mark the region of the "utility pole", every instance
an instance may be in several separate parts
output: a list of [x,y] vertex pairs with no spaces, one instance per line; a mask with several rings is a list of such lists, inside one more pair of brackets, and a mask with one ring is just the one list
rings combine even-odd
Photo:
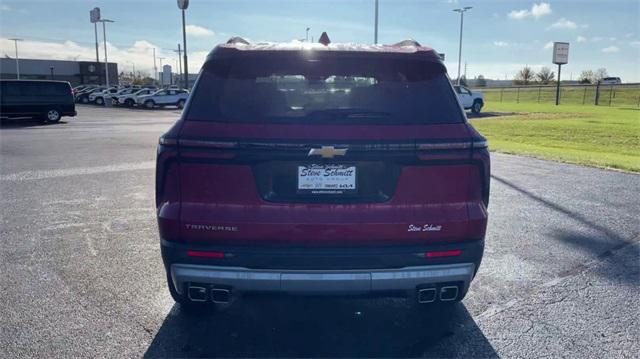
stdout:
[[166,58],[164,57],[158,57],[158,58],[160,62],[160,67],[161,71],[159,72],[160,80],[160,86],[163,86],[164,84],[164,74],[162,61]]
[[375,10],[374,30],[374,44],[377,44],[378,42],[378,29],[379,5],[379,1],[377,0],[375,0],[375,6],[374,4]]
[[188,77],[188,70],[187,47],[186,35],[185,14],[185,10],[188,6],[188,1],[186,1],[186,5],[181,9],[182,11],[182,16],[183,38],[183,49],[184,53],[183,54],[184,58],[183,63],[184,61],[184,88],[188,89],[189,88]]
[[18,41],[23,41],[23,39],[17,38],[12,38],[8,40],[10,40],[14,41],[15,48],[15,52],[16,70],[16,79],[20,79],[19,64],[18,44]]
[[458,69],[458,71],[457,84],[460,85],[461,66],[461,62],[462,42],[463,28],[464,12],[468,11],[469,10],[473,8],[469,6],[452,10],[455,12],[459,12],[460,14],[460,23],[459,44]]
[[[103,26],[103,38],[104,42],[105,62],[105,84],[107,88],[110,86],[109,81],[108,57],[107,50],[107,46],[106,27],[106,23],[112,23],[115,21],[106,19],[100,19],[102,20],[98,20],[98,22],[102,22]],[[109,102],[109,101],[105,101],[105,105],[111,102]]]
[[156,50],[157,49],[153,48],[153,54],[154,78],[157,83],[158,81],[158,74],[156,60]]
[[[173,51],[178,53],[178,78],[180,79],[182,76],[182,72],[181,53],[181,49],[180,44],[177,44],[178,46],[177,50],[173,50]],[[184,84],[184,88],[186,88],[186,86],[188,85]],[[183,80],[178,80],[181,81]]]

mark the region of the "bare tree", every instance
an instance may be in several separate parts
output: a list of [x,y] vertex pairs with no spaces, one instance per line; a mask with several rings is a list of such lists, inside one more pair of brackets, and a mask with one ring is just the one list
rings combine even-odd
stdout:
[[550,70],[550,68],[545,66],[540,69],[540,70],[536,75],[537,80],[541,83],[544,84],[548,84],[554,81],[555,77],[555,73],[554,72]]
[[602,80],[603,78],[608,77],[608,73],[606,69],[607,68],[600,68],[596,70],[595,73],[594,83]]
[[583,70],[578,78],[579,83],[585,84],[589,84],[593,83],[593,79],[595,78],[595,75],[593,71],[591,70]]
[[534,78],[535,75],[533,71],[530,67],[526,66],[518,72],[515,78],[515,83],[521,85],[527,85],[531,83]]

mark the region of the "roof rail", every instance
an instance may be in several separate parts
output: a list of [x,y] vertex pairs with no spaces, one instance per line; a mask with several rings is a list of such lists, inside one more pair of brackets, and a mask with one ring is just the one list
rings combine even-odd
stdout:
[[411,39],[407,39],[394,44],[392,46],[402,47],[403,46],[409,46],[420,47],[421,45],[415,40]]
[[225,43],[228,44],[243,44],[247,45],[251,44],[248,41],[241,37],[236,36],[231,38]]

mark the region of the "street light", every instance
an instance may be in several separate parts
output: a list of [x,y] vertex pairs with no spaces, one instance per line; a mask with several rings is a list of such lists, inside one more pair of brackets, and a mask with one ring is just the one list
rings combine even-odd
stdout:
[[51,81],[52,80],[54,80],[54,66],[50,66]]
[[375,12],[374,31],[374,44],[377,44],[378,42],[378,12],[379,7],[378,0],[375,0]]
[[[97,22],[101,22],[103,25],[103,38],[104,42],[105,62],[105,75],[106,77],[105,82],[107,89],[109,86],[109,78],[108,63],[107,48],[106,27],[105,23],[111,23],[115,22],[113,20],[105,19],[99,19],[101,20],[97,20]],[[108,103],[108,101],[104,103]]]
[[177,0],[178,7],[181,11],[182,15],[182,23],[183,39],[184,73],[184,84],[185,88],[189,89],[188,76],[188,68],[187,53],[186,34],[185,15],[185,11],[188,7],[189,3],[189,0]]
[[23,39],[17,38],[11,38],[8,40],[10,40],[14,41],[15,47],[16,73],[16,79],[20,79],[19,64],[18,47],[17,43],[19,42],[17,41],[23,41]]
[[455,12],[459,12],[461,17],[460,18],[460,27],[459,46],[458,67],[458,71],[457,84],[460,85],[460,81],[461,61],[462,41],[463,25],[464,12],[468,11],[469,10],[473,8],[469,6],[465,7],[452,10]]
[[306,33],[305,42],[308,42],[309,40],[309,33],[310,27],[307,27],[306,29]]

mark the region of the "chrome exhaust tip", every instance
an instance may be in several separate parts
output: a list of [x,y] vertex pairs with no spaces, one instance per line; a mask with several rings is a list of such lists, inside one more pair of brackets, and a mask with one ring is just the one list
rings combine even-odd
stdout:
[[188,288],[187,293],[189,300],[196,302],[203,302],[207,301],[207,291],[206,287],[189,285]]
[[458,287],[456,286],[445,286],[441,287],[440,292],[439,299],[444,302],[449,301],[453,301],[457,299],[458,295]]
[[229,289],[221,288],[212,288],[211,290],[211,294],[212,300],[214,303],[225,304],[229,303],[231,298],[231,292]]
[[435,301],[436,299],[436,288],[425,288],[423,289],[419,289],[418,292],[418,302],[421,303],[430,303]]

